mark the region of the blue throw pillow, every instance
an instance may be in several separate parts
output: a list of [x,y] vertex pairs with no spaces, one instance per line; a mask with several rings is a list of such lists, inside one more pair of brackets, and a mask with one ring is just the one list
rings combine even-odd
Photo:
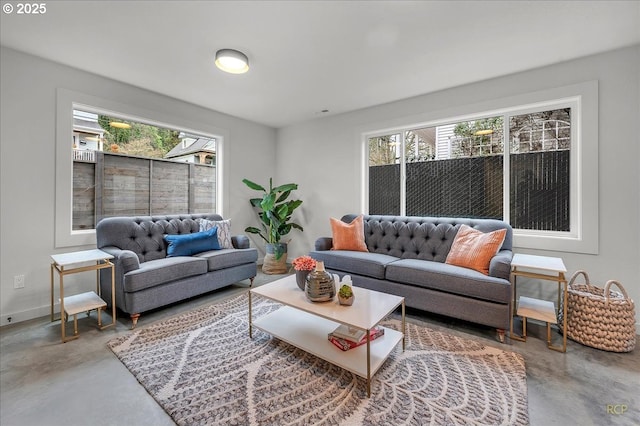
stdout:
[[214,227],[206,231],[188,234],[172,235],[165,235],[164,238],[168,243],[167,252],[167,257],[184,256],[188,256],[202,252],[212,250],[219,250],[220,247],[217,236],[217,227]]

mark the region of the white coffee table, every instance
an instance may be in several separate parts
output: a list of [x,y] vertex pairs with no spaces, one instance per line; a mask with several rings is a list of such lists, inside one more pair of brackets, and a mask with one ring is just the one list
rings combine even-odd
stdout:
[[[276,281],[249,290],[249,336],[253,337],[252,328],[255,327],[275,337],[357,375],[367,380],[367,396],[371,394],[371,378],[378,370],[398,343],[402,341],[404,351],[405,315],[405,298],[353,286],[355,301],[351,307],[338,304],[337,297],[334,301],[321,303],[310,302],[296,284],[295,274]],[[366,330],[369,337],[369,331],[394,311],[398,306],[402,306],[402,332],[386,328],[384,335],[372,341],[368,339],[366,344],[346,351],[340,350],[328,340],[327,335],[341,324]],[[254,320],[252,316],[252,295],[261,296],[282,304],[281,308]]]

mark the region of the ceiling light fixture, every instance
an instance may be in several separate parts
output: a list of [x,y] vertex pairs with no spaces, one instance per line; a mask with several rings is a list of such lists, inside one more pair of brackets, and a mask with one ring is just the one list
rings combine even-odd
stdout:
[[223,71],[234,74],[239,74],[246,73],[249,69],[249,63],[246,55],[239,51],[231,49],[221,49],[216,52],[215,63],[217,67]]
[[112,121],[109,123],[110,127],[111,127],[123,129],[127,129],[131,128],[131,125],[127,123],[114,121]]

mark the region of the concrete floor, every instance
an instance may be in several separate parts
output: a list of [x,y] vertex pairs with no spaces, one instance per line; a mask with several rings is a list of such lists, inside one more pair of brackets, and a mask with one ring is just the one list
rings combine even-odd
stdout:
[[[100,331],[95,328],[95,312],[90,319],[81,314],[79,322],[80,338],[64,344],[60,343],[60,325],[47,317],[0,327],[0,425],[5,426],[140,425],[174,425],[172,420],[135,379],[106,346],[106,341],[129,332],[130,322],[124,315],[118,319],[116,327]],[[527,377],[530,425],[640,425],[640,342],[634,352],[625,354],[610,353],[583,346],[569,340],[566,354],[548,350],[545,341],[546,329],[529,322],[527,342],[497,343],[494,330],[409,309],[407,313],[409,318],[426,322],[429,326],[472,339],[479,339],[485,344],[520,353],[525,357]],[[141,317],[138,327],[245,292],[249,286],[247,281],[180,304],[145,314]],[[262,284],[282,276],[267,276],[259,273],[256,284]],[[104,315],[105,323],[110,322],[110,316]],[[559,335],[554,332],[554,339],[560,339]],[[72,332],[72,324],[68,324],[68,330]]]

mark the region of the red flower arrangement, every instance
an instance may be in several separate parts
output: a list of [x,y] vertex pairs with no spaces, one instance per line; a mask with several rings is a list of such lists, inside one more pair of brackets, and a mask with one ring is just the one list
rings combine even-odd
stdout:
[[293,266],[296,271],[311,271],[315,269],[316,265],[316,261],[308,255],[304,255],[306,256],[302,256],[295,258],[292,262]]

